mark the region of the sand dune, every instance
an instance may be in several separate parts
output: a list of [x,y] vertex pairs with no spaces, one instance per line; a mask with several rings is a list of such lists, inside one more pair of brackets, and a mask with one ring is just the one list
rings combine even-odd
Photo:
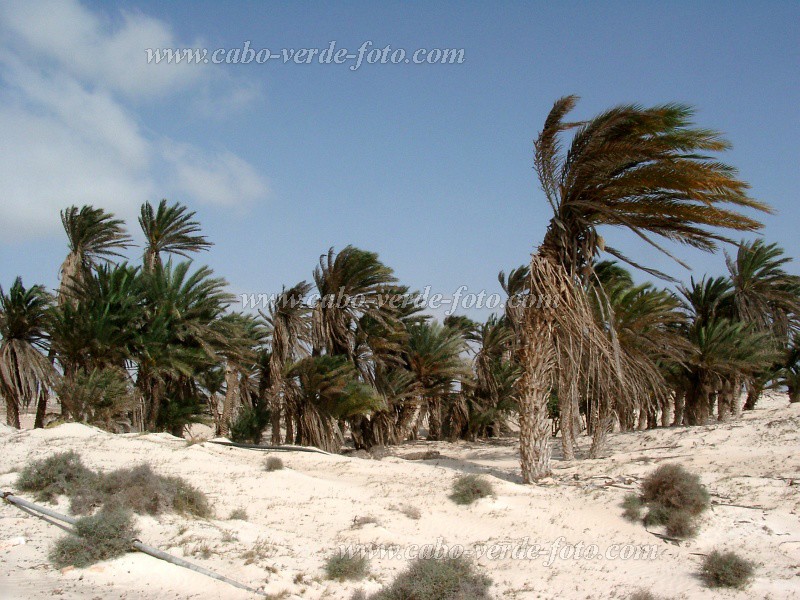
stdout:
[[[322,562],[344,544],[362,544],[405,549],[414,544],[462,545],[471,550],[494,546],[496,554],[538,543],[547,553],[534,558],[484,555],[476,560],[494,580],[492,592],[497,598],[623,598],[640,587],[674,598],[800,598],[800,435],[800,406],[791,406],[778,394],[738,421],[704,427],[663,429],[611,436],[607,458],[556,463],[553,478],[535,486],[520,486],[514,440],[485,443],[413,443],[394,448],[382,460],[300,453],[280,453],[287,469],[268,473],[262,468],[266,453],[204,443],[192,445],[166,434],[114,435],[78,424],[19,432],[0,426],[0,490],[13,490],[18,471],[30,460],[68,449],[79,451],[88,467],[105,470],[145,462],[164,475],[181,475],[208,493],[218,518],[205,521],[171,515],[136,519],[144,542],[196,562],[258,589],[287,598],[349,598],[355,590],[376,591],[406,566],[406,558],[372,559],[372,576],[360,583],[338,583],[323,579]],[[141,554],[132,554],[85,569],[54,570],[47,561],[47,550],[63,532],[4,503],[0,508],[0,598],[247,598],[253,595]],[[701,476],[712,495],[713,508],[702,516],[699,537],[676,546],[621,518],[620,501],[655,465],[677,461]],[[746,591],[709,591],[696,576],[701,555],[714,548],[733,549],[759,564],[755,581]],[[656,559],[578,559],[556,556],[550,565],[550,547],[594,543],[603,554],[614,545],[657,545]],[[480,472],[493,482],[496,494],[465,508],[447,499],[453,480],[462,472]],[[433,460],[405,460],[432,448],[442,455]],[[248,521],[225,519],[237,507],[247,510]],[[256,546],[260,557],[249,565],[243,555]],[[409,505],[419,509],[420,519],[407,515]],[[67,512],[64,500],[57,507]]]

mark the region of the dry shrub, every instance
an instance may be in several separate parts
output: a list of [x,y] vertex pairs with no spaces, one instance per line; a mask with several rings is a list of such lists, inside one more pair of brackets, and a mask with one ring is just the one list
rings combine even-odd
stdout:
[[57,569],[72,565],[81,568],[103,560],[107,560],[124,554],[131,549],[131,542],[138,534],[132,524],[130,512],[116,508],[102,510],[95,515],[81,518],[75,524],[76,535],[69,535],[57,541],[50,553],[50,560]]
[[493,488],[490,482],[475,474],[470,474],[459,477],[453,484],[453,490],[450,497],[456,504],[463,505],[468,505],[481,498],[489,496],[493,494]]

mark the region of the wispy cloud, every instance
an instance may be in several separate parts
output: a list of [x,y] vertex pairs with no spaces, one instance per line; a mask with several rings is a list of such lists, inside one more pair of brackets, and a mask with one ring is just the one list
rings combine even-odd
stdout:
[[75,1],[49,2],[5,3],[0,8],[0,152],[4,158],[0,163],[3,199],[0,203],[0,236],[7,240],[25,239],[51,233],[59,228],[58,210],[70,204],[94,203],[131,220],[141,202],[165,197],[228,206],[240,206],[267,198],[267,181],[253,166],[227,149],[206,148],[153,134],[138,112],[139,105],[193,91],[207,104],[215,102],[237,108],[258,96],[251,84],[230,82],[221,71],[199,65],[146,65],[144,48],[178,44],[168,24],[140,14],[97,15]]

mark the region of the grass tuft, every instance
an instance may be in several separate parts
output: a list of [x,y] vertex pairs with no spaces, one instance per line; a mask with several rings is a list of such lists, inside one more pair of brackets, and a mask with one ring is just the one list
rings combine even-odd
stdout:
[[635,494],[627,494],[623,500],[622,506],[624,510],[623,517],[628,520],[633,522],[637,522],[642,518],[641,516],[643,505],[640,497]]
[[659,467],[643,481],[642,490],[643,500],[647,503],[658,504],[669,509],[684,510],[695,517],[706,510],[709,504],[709,495],[705,487],[701,484],[699,476],[691,473],[678,464],[666,464]]
[[327,578],[338,581],[351,580],[361,580],[369,573],[369,562],[366,556],[356,554],[352,555],[341,553],[337,553],[327,559],[324,567]]
[[492,581],[482,573],[478,571],[471,561],[461,558],[427,559],[421,558],[413,561],[407,570],[398,575],[392,583],[369,597],[369,600],[405,600],[409,599],[420,600],[486,600],[490,598],[488,591]]
[[450,497],[456,504],[463,505],[468,505],[481,498],[489,496],[493,494],[493,488],[490,482],[479,476],[474,474],[462,475],[454,482],[452,492]]
[[44,459],[33,461],[22,469],[17,481],[17,487],[21,492],[34,492],[34,498],[38,501],[50,502],[58,496],[65,494],[70,495],[81,489],[91,489],[96,485],[97,475],[83,464],[79,455],[74,450],[56,454]]
[[716,588],[720,587],[744,589],[754,576],[755,564],[730,551],[724,552],[714,550],[704,558],[701,570],[701,574],[708,587]]
[[266,459],[265,464],[265,471],[271,472],[284,469],[284,464],[281,458],[275,456],[271,456]]
[[69,535],[57,541],[50,553],[50,560],[57,569],[72,565],[80,568],[123,555],[131,549],[131,541],[138,535],[131,521],[131,513],[118,508],[102,509],[95,515],[78,519],[75,525],[77,536]]
[[246,510],[242,508],[238,508],[233,510],[228,518],[230,520],[235,520],[248,521],[248,515]]

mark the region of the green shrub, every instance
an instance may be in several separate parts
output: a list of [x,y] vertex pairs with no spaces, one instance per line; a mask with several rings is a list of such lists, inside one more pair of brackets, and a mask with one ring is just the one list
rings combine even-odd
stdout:
[[73,451],[55,454],[45,459],[33,461],[22,470],[17,481],[17,487],[21,492],[34,492],[34,498],[38,501],[51,501],[56,497],[63,494],[70,495],[81,489],[92,489],[96,485],[97,475],[92,471],[84,466],[79,455]]
[[284,465],[282,459],[276,456],[269,456],[265,462],[265,471],[271,472],[284,469]]
[[676,510],[671,512],[665,524],[665,529],[668,536],[680,539],[685,539],[693,537],[697,534],[697,526],[694,517],[686,511],[682,510]]
[[623,517],[629,521],[636,522],[640,520],[643,506],[642,503],[641,498],[635,494],[627,494],[623,500],[622,506],[624,510],[623,513]]
[[453,484],[453,490],[450,497],[456,504],[463,505],[468,505],[481,498],[489,496],[493,494],[493,489],[491,483],[479,476],[474,474],[460,476]]
[[371,600],[486,600],[490,598],[488,591],[492,581],[476,569],[472,562],[462,558],[424,559],[420,558],[412,562],[408,569],[400,574],[392,583],[370,597]]
[[369,564],[368,560],[365,556],[358,554],[351,555],[344,553],[337,553],[330,557],[326,562],[325,566],[326,578],[340,581],[349,580],[359,580],[364,578],[369,572]]
[[131,542],[138,534],[131,522],[131,513],[120,509],[104,509],[95,515],[78,519],[75,525],[76,535],[69,535],[57,541],[50,553],[50,560],[57,569],[72,565],[82,568],[103,560],[111,559],[126,553],[131,549]]
[[230,438],[233,442],[240,443],[252,443],[256,444],[260,443],[262,436],[262,432],[269,422],[270,415],[269,411],[248,406],[243,406],[236,417],[230,424]]
[[654,504],[648,507],[648,511],[644,518],[645,525],[650,526],[658,526],[665,525],[668,521],[673,510],[660,504]]
[[674,509],[683,510],[695,516],[704,511],[709,506],[709,495],[698,476],[690,473],[680,465],[674,464],[667,464],[659,467],[643,481],[642,490],[643,500],[647,503],[658,504],[668,509]]
[[725,587],[741,589],[747,586],[754,574],[754,564],[732,552],[722,552],[715,550],[704,558],[701,571],[701,575],[709,587]]

